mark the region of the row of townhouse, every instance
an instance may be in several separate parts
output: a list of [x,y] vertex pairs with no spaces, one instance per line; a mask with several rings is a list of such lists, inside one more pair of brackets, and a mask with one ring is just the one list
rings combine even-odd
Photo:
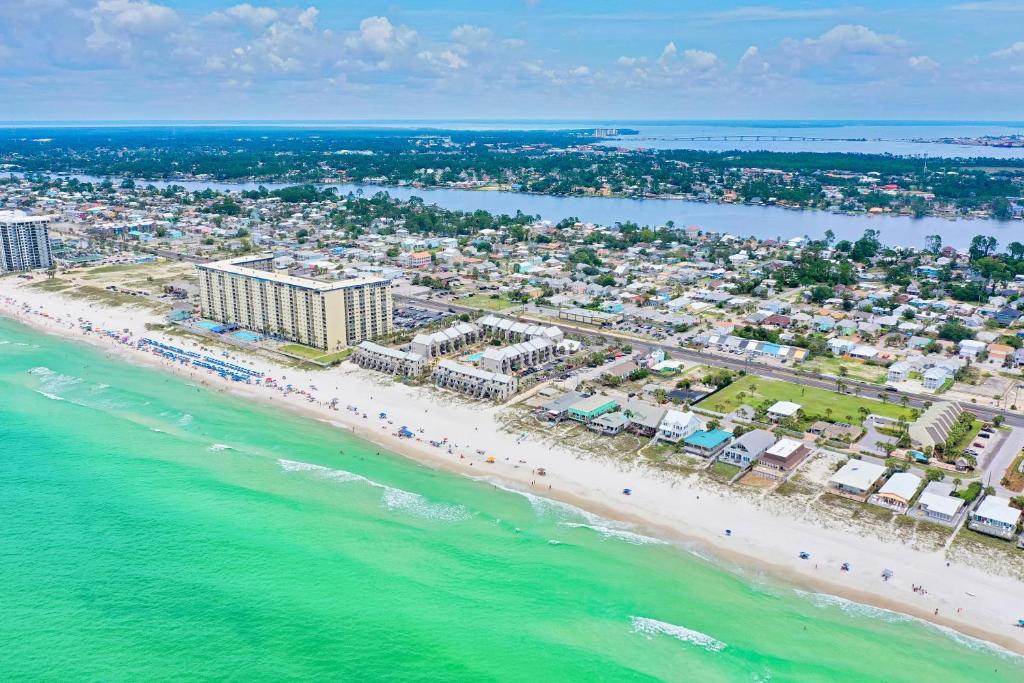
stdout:
[[564,338],[564,333],[560,328],[554,325],[539,325],[521,322],[510,319],[492,315],[487,315],[478,319],[477,323],[487,335],[501,340],[514,342],[523,341],[539,337],[547,339],[555,344],[561,342]]
[[360,367],[390,374],[416,378],[426,370],[427,360],[422,354],[411,351],[403,351],[387,347],[368,341],[362,341],[353,356],[353,361]]
[[487,371],[506,373],[532,367],[548,361],[556,355],[557,348],[554,342],[544,337],[535,337],[525,341],[499,348],[490,347],[483,352],[480,358],[480,366]]
[[432,376],[436,387],[456,391],[472,397],[501,401],[507,400],[518,392],[518,378],[509,374],[491,372],[468,365],[449,360],[444,360],[439,363]]
[[417,353],[428,359],[453,352],[470,344],[479,342],[483,337],[484,332],[481,327],[472,323],[460,322],[446,329],[431,333],[422,333],[415,336],[410,344],[410,351]]

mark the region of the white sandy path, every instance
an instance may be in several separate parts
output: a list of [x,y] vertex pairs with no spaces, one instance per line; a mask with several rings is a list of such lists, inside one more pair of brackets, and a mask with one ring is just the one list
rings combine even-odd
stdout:
[[[673,478],[639,466],[626,471],[616,463],[501,431],[497,406],[463,400],[435,389],[406,387],[348,363],[335,370],[306,372],[275,365],[263,359],[238,359],[302,390],[316,385],[316,398],[223,380],[211,373],[204,379],[214,388],[292,408],[331,423],[415,460],[474,477],[490,477],[513,488],[559,499],[612,519],[629,522],[645,533],[706,551],[749,575],[765,574],[805,588],[912,615],[1024,653],[1024,631],[1013,626],[1024,614],[1024,583],[955,562],[950,567],[941,552],[922,552],[902,544],[860,535],[851,529],[822,528],[812,522],[776,516],[743,497],[710,491],[689,480]],[[130,330],[133,337],[162,335],[145,331],[146,322],[161,322],[147,310],[85,303],[25,285],[23,280],[0,279],[0,311],[35,327],[109,348],[121,357],[195,377],[203,372],[180,366],[101,335],[82,333],[76,322],[80,316],[105,329]],[[392,436],[399,425],[425,429],[416,441]],[[426,442],[446,437],[458,445],[451,454]],[[886,583],[879,578],[883,568],[893,568],[895,577]],[[497,464],[486,463],[477,448],[497,458]],[[813,554],[810,562],[797,559],[801,549]],[[162,337],[168,344],[190,345],[174,337]],[[338,397],[341,409],[331,410],[326,402]],[[392,426],[376,418],[379,411],[387,412]],[[547,477],[537,478],[531,470],[546,467]],[[912,585],[925,585],[928,594],[914,593]],[[852,572],[839,572],[841,562],[850,562]],[[351,403],[361,408],[358,415],[344,408]],[[620,492],[626,485],[634,490],[629,498]]]

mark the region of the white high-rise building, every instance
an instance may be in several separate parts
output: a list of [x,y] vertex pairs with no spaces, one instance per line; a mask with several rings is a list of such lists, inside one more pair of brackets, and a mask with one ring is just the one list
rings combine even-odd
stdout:
[[57,217],[53,215],[29,215],[21,211],[0,211],[0,272],[21,271],[51,267],[52,259],[49,236],[49,223]]
[[213,263],[197,264],[202,316],[223,323],[236,323],[245,328],[278,336],[329,352],[389,334],[393,331],[393,305],[389,281],[382,278],[362,278],[325,282],[278,273],[274,270],[272,255],[242,257]]

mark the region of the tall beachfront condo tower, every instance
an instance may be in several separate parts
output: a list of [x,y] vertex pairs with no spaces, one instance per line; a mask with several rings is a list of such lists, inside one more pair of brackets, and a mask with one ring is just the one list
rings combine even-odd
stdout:
[[28,215],[22,211],[0,211],[0,272],[9,272],[30,270],[51,267],[52,259],[49,235],[49,223],[57,217],[50,215]]
[[332,351],[389,334],[393,329],[393,304],[389,281],[381,278],[358,278],[327,282],[274,272],[272,256],[251,256],[197,265],[202,316],[223,323],[236,323],[242,327],[328,351]]

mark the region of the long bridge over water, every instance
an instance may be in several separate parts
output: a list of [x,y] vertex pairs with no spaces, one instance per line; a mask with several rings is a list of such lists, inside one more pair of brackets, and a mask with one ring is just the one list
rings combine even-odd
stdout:
[[[868,142],[869,138],[838,138],[806,136],[769,135],[763,134],[733,135],[678,136],[668,137],[629,137],[624,139],[646,141],[680,141],[684,142],[709,141],[817,141],[840,142]],[[871,139],[873,141],[881,140],[881,138]]]

